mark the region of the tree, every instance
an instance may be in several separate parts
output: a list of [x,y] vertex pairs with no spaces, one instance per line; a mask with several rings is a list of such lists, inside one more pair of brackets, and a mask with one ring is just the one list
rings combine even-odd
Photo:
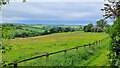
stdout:
[[70,30],[70,28],[65,28],[64,32],[69,32]]
[[108,24],[106,24],[106,28],[109,28],[111,26]]
[[97,21],[97,27],[102,27],[102,28],[107,26],[107,21],[100,19],[102,20]]
[[22,36],[22,38],[28,37],[28,34],[25,32],[23,32],[21,36]]
[[[3,24],[2,25],[2,30],[1,35],[2,33],[1,40],[2,38],[1,42],[2,41],[0,44],[1,44],[0,47],[2,44],[2,53],[6,53],[7,51],[11,50],[12,46],[10,45],[9,44],[10,38],[11,40],[14,36],[15,35],[8,33],[10,32],[15,29],[17,29],[15,28],[17,27],[12,24],[5,23]],[[4,41],[5,40],[7,41]]]
[[[108,0],[109,3],[108,4],[104,4],[105,8],[104,6],[104,9],[100,9],[105,12],[105,15],[102,16],[105,17],[104,20],[108,18],[113,19],[118,19],[118,18],[120,15],[120,0],[119,1],[117,0]],[[111,6],[111,4],[112,4],[112,5]]]
[[[9,4],[10,0],[0,0],[0,11],[2,6],[3,5]],[[22,0],[23,3],[27,1],[26,0]]]
[[60,27],[58,27],[58,29],[56,29],[57,34],[59,32],[63,32],[63,29]]
[[49,34],[48,30],[45,30],[43,34],[44,35],[45,35]]
[[[16,29],[16,25],[15,27],[9,27],[6,25],[4,26],[2,26],[2,30],[1,34],[2,32],[2,37],[0,41],[2,41],[0,43],[0,47],[2,44],[2,49],[0,49],[2,52],[3,53],[5,53],[11,49],[12,47],[9,43],[10,39],[14,37],[12,34],[8,34],[8,31],[12,31],[12,30]],[[2,5],[4,5],[8,3],[9,3],[10,0],[0,0],[0,12],[1,10]],[[2,61],[2,65],[3,64],[7,61]],[[24,3],[26,0],[23,0]],[[13,24],[12,23],[12,25],[13,25]],[[4,41],[5,40],[7,41]],[[0,60],[1,60],[1,59],[0,58]],[[1,64],[1,63],[0,62],[0,64]]]
[[55,33],[55,31],[56,33],[55,28],[51,28],[49,31],[51,32],[49,33]]
[[109,46],[108,59],[110,59],[110,61],[109,61],[111,66],[116,66],[120,65],[120,0],[116,1],[117,0],[108,0],[109,3],[108,4],[104,4],[105,8],[104,6],[104,9],[100,9],[105,12],[105,15],[102,15],[105,17],[104,20],[108,18],[113,19],[115,20],[113,24],[110,28],[109,31],[110,29],[109,34],[111,38],[111,41]]
[[91,32],[103,32],[102,28],[100,27],[92,27],[91,30]]
[[83,29],[85,33],[86,32],[91,32],[91,28],[93,27],[93,24],[89,24],[83,27],[85,28]]
[[96,27],[92,27],[91,30],[91,32],[97,32],[98,28]]
[[113,59],[113,61],[109,63],[114,66],[115,65],[120,65],[120,18],[116,20],[112,26],[112,28],[110,30],[109,34],[112,40],[111,39],[109,48],[110,52],[110,56],[109,56],[112,61]]

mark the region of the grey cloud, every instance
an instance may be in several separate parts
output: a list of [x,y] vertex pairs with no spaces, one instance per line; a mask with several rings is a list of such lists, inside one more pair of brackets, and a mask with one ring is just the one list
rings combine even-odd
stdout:
[[85,20],[87,21],[92,20],[96,20],[100,18],[101,16],[102,18],[102,12],[99,10],[103,7],[103,3],[101,2],[94,3],[92,2],[77,2],[79,3],[75,2],[74,3],[70,2],[67,2],[69,3],[65,2],[57,3],[58,2],[54,3],[56,2],[52,3],[51,2],[49,3],[33,2],[29,2],[24,4],[22,3],[11,3],[3,7],[2,12],[3,10],[3,16],[4,14],[3,19],[4,21],[11,20],[9,21],[24,20],[32,20],[30,19],[37,20],[83,20],[81,21]]

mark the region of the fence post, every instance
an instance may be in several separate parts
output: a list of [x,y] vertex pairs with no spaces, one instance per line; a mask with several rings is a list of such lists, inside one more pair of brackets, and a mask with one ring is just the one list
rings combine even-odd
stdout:
[[66,53],[68,51],[65,50],[64,52]]
[[99,43],[100,45],[100,41],[99,39]]
[[85,49],[85,44],[84,47]]
[[89,44],[89,49],[91,45],[92,44]]
[[46,53],[46,62],[50,61],[49,60],[49,55],[48,54],[50,53]]
[[78,47],[76,47],[76,50],[78,50]]
[[97,42],[96,40],[96,44],[97,46]]
[[95,42],[93,42],[93,47],[95,44]]
[[14,63],[15,61],[14,68],[17,68],[17,64],[15,60]]
[[65,52],[65,56],[66,54],[67,50],[63,51]]

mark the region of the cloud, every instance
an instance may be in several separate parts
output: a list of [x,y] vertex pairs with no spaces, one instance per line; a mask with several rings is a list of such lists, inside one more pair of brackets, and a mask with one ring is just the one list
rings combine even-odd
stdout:
[[3,11],[3,22],[16,22],[16,21],[18,22],[24,20],[44,20],[65,21],[96,21],[100,19],[101,17],[102,19],[102,14],[103,14],[101,10],[99,9],[103,8],[103,4],[105,3],[101,2],[28,2],[24,3],[16,2],[11,2],[10,4],[3,6],[2,13]]
[[[27,0],[27,2],[104,2],[104,0]],[[22,2],[22,0],[11,0],[11,2]]]

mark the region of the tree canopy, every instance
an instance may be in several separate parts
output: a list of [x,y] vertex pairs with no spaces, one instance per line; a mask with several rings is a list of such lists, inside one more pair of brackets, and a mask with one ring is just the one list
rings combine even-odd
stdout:
[[107,21],[105,20],[100,19],[102,20],[97,21],[97,27],[102,27],[102,28],[107,26]]
[[105,15],[102,15],[105,17],[104,20],[108,18],[113,19],[115,20],[113,24],[109,29],[109,32],[108,32],[111,38],[111,40],[109,46],[109,51],[111,52],[108,52],[108,58],[111,66],[119,66],[120,64],[120,0],[116,1],[117,0],[108,0],[109,3],[105,4],[104,5],[104,9],[100,9],[105,12]]

